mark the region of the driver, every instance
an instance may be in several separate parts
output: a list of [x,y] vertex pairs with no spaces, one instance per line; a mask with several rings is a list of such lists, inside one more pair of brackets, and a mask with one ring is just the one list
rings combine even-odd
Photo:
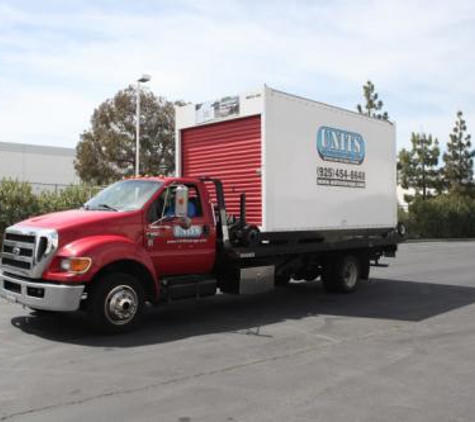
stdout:
[[[176,193],[175,189],[173,189],[169,191],[167,199],[165,206],[164,216],[170,216],[170,217],[175,215],[175,201]],[[190,200],[188,202],[187,212],[187,216],[191,218],[195,217],[196,215],[196,207],[194,203]]]

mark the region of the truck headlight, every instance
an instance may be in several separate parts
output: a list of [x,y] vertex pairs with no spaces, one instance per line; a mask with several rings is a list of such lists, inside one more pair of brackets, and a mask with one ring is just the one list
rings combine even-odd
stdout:
[[60,262],[60,266],[61,270],[67,272],[77,274],[84,274],[90,269],[92,262],[91,258],[87,257],[72,257],[68,258],[63,258]]

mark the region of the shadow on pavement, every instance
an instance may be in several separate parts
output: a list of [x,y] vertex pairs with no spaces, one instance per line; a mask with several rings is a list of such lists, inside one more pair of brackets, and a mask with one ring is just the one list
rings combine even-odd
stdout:
[[242,330],[250,330],[269,324],[321,315],[328,316],[357,317],[397,320],[413,322],[420,321],[475,303],[475,288],[460,286],[385,279],[373,279],[361,285],[356,293],[349,295],[325,294],[319,282],[305,283],[294,283],[270,293],[257,296],[241,297],[226,295],[220,295],[199,301],[191,301],[161,306],[147,310],[141,326],[136,332],[115,336],[105,336],[93,335],[84,315],[80,313],[66,314],[41,315],[33,313],[13,318],[11,322],[14,326],[30,334],[54,341],[97,347],[132,347],[150,344],[164,343],[201,335]]

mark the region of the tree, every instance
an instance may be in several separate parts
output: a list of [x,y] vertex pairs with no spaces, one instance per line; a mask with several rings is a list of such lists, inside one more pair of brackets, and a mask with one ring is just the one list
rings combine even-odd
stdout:
[[366,104],[363,106],[359,104],[357,105],[357,109],[360,114],[364,114],[368,116],[383,120],[389,120],[389,116],[387,112],[378,113],[383,109],[383,102],[379,99],[379,95],[375,91],[375,86],[369,79],[363,87],[363,91]]
[[[410,151],[403,149],[400,151],[398,159],[398,175],[401,186],[405,189],[415,189],[415,196],[421,197],[424,200],[432,196],[435,191],[440,191],[440,173],[437,168],[439,161],[440,152],[438,140],[430,135],[423,133],[412,133],[411,138],[412,147]],[[406,194],[405,200],[409,202],[414,198]]]
[[466,193],[473,188],[473,179],[474,175],[473,166],[473,159],[475,152],[471,147],[471,135],[467,133],[467,127],[465,119],[464,121],[462,111],[458,111],[456,117],[456,121],[447,146],[447,151],[443,156],[443,160],[445,164],[443,169],[444,183],[449,192]]
[[[80,141],[77,146],[77,157],[75,161],[75,167],[78,174],[83,181],[94,184],[103,185],[124,177],[133,175],[135,167],[136,94],[136,89],[131,86],[120,91],[111,99],[107,99],[94,110],[91,120],[91,127],[80,135]],[[147,90],[141,90],[140,141],[140,174],[166,174],[172,172],[174,168],[174,146],[175,140],[174,103],[157,96]]]

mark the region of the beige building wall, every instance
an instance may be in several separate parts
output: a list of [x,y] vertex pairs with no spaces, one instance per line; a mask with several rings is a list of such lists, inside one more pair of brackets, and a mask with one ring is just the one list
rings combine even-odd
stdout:
[[76,184],[80,182],[74,168],[75,148],[65,148],[0,142],[0,179],[5,178],[11,178],[32,183],[36,190],[46,189],[51,190],[57,189],[72,184]]

